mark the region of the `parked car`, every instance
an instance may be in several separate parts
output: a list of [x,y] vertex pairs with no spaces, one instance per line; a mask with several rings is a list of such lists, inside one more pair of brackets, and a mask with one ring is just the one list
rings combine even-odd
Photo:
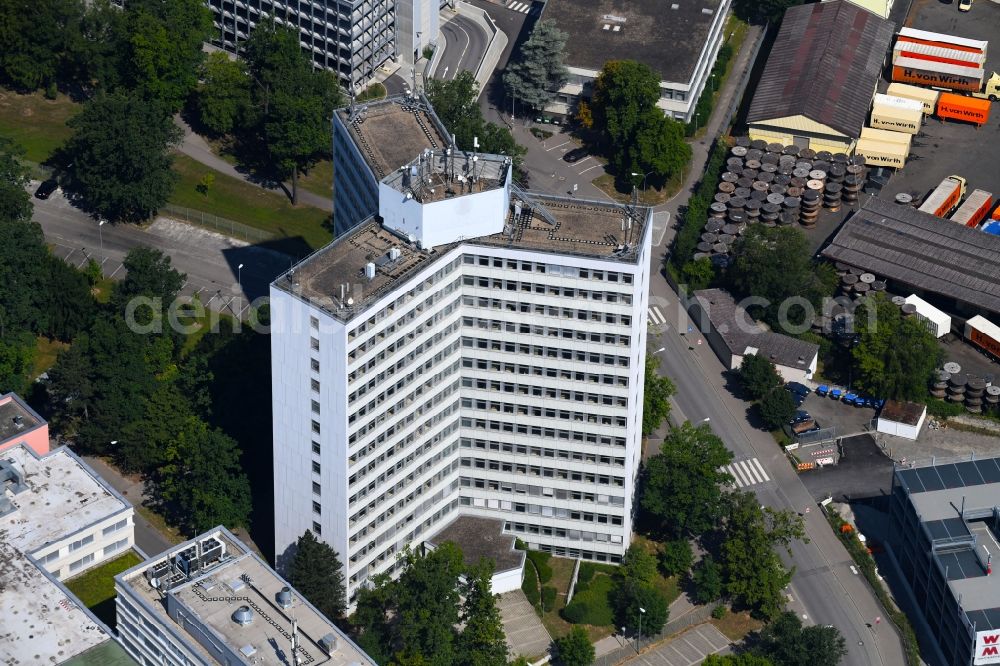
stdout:
[[48,199],[51,194],[57,190],[59,186],[57,181],[51,178],[42,182],[36,190],[34,196],[39,199],[44,200]]
[[803,397],[807,396],[812,392],[810,388],[800,383],[796,382],[790,382],[785,385],[787,390],[796,395],[799,395]]
[[812,419],[811,415],[807,411],[801,410],[797,410],[793,418],[789,421],[789,425],[795,425]]
[[966,12],[970,11],[974,0],[959,0],[958,7],[959,11]]
[[564,161],[570,163],[574,163],[586,157],[588,153],[586,149],[581,147],[573,149],[565,153],[563,157]]

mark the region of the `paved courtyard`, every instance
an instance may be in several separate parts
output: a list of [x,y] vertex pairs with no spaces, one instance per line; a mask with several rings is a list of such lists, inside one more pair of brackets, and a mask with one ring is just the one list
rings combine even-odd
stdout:
[[500,595],[498,602],[498,607],[500,611],[503,623],[509,651],[512,656],[522,655],[530,659],[540,657],[547,654],[552,639],[539,618],[521,590],[517,590]]
[[707,655],[718,653],[730,645],[729,639],[725,636],[714,626],[710,624],[703,624],[695,627],[679,636],[625,662],[634,666],[690,666],[701,663]]

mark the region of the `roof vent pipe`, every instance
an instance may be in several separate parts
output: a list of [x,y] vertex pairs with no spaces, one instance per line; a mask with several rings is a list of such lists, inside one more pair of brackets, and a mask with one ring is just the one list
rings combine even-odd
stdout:
[[246,605],[242,605],[235,610],[232,616],[233,621],[242,626],[246,626],[252,623],[253,616],[253,612],[250,607]]
[[287,609],[291,607],[293,599],[291,590],[288,586],[284,586],[276,594],[276,601],[283,609]]

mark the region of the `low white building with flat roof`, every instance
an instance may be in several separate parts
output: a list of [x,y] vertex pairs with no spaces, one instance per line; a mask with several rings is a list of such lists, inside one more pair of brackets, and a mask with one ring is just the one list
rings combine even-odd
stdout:
[[61,582],[122,554],[133,546],[133,507],[65,446],[42,456],[24,443],[0,452],[0,587],[3,609],[0,613],[0,664],[62,664],[111,640],[111,631],[68,591]]
[[115,576],[118,635],[127,652],[142,663],[184,666],[192,664],[229,666],[239,664],[263,666],[297,664],[340,666],[374,666],[374,662],[328,619],[228,530],[220,526]]

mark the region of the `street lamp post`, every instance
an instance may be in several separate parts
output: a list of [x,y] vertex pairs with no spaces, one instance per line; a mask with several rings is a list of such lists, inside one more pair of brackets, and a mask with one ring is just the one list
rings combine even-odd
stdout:
[[240,263],[237,268],[238,268],[238,286],[239,284],[240,291],[242,291],[241,272],[244,265],[243,263]]
[[640,613],[638,627],[638,631],[636,641],[636,649],[637,655],[639,652],[641,637],[642,616],[647,612],[644,608],[640,607],[639,609]]
[[108,221],[104,219],[99,219],[99,234],[101,251],[103,254],[103,235],[101,227]]
[[[642,186],[644,195],[646,191],[646,183],[648,176],[656,171],[650,171],[642,175]],[[641,174],[635,172],[631,172],[631,176],[638,178]]]

